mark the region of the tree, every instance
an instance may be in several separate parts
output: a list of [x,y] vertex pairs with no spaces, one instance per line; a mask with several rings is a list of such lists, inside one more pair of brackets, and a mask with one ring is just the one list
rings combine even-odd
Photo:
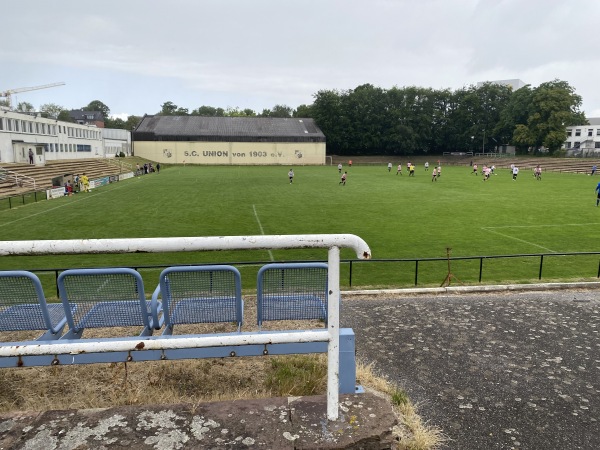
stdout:
[[308,105],[302,104],[303,105],[299,105],[293,113],[293,117],[298,118],[312,118],[313,116],[312,105]]
[[96,111],[100,112],[103,116],[105,120],[109,118],[110,116],[110,111],[109,107],[102,102],[98,100],[95,100],[90,102],[87,106],[83,107],[82,110],[89,111]]
[[69,118],[68,122],[72,122],[69,115],[69,111],[65,108],[56,104],[52,103],[48,103],[40,106],[40,112],[48,117],[60,120],[65,120],[65,116]]
[[274,106],[270,112],[270,113],[269,117],[284,118],[291,118],[293,109],[290,107],[286,105],[279,105],[279,104]]
[[134,129],[138,126],[142,119],[142,117],[133,115],[129,115],[125,124],[125,129],[129,130],[133,130]]
[[174,102],[168,101],[161,105],[161,111],[157,114],[162,115],[173,115],[177,112],[178,106],[173,103]]
[[224,115],[224,109],[222,108],[217,108],[209,106],[204,106],[204,105],[192,111],[192,115],[204,116],[209,117],[223,117]]
[[31,112],[35,111],[35,109],[33,105],[31,103],[27,102],[19,102],[16,109],[18,110],[16,111],[27,112]]

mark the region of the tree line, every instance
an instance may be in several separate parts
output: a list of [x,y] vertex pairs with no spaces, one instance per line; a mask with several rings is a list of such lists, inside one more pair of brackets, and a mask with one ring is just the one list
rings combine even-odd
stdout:
[[[479,86],[469,86],[453,91],[449,89],[438,90],[413,86],[384,89],[368,83],[349,90],[322,90],[313,95],[315,101],[309,105],[300,105],[296,109],[280,104],[258,113],[251,109],[230,108],[226,109],[204,105],[192,110],[177,105],[170,101],[163,103],[156,115],[189,115],[219,117],[248,117],[313,118],[327,138],[328,153],[344,155],[421,155],[446,152],[493,151],[503,145],[514,145],[520,153],[542,153],[556,154],[565,140],[565,126],[588,124],[584,114],[580,109],[583,100],[566,81],[554,80],[532,87],[528,85],[513,92],[509,86],[487,82]],[[99,111],[104,115],[106,127],[133,130],[139,123],[142,117],[131,115],[126,120],[110,117],[110,108],[98,99],[81,108],[87,111]],[[39,107],[43,115],[70,122],[69,110],[51,103]],[[21,102],[16,108],[24,111],[33,110],[32,104]]]

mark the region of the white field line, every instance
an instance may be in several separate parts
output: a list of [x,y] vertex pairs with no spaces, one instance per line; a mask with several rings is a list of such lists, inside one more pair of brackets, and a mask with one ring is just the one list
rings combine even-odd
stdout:
[[557,253],[556,251],[542,246],[534,243],[505,234],[494,230],[494,228],[513,228],[511,227],[482,227],[483,230],[492,233],[511,239],[530,245],[537,247],[552,253]]
[[496,229],[511,228],[528,228],[549,227],[553,227],[576,226],[581,226],[600,225],[600,223],[576,223],[572,224],[551,224],[529,225],[523,225],[519,226],[515,225],[500,226],[492,227],[483,227],[483,229],[490,230]]
[[[254,215],[258,224],[262,235],[265,235],[264,230],[261,223],[257,213],[255,205],[253,203],[253,207]],[[268,250],[268,251],[271,261],[274,261],[274,258],[271,250]]]
[[118,186],[106,191],[97,192],[94,194],[85,194],[81,192],[76,195],[85,195],[85,197],[79,199],[70,201],[62,205],[51,208],[44,211],[39,212],[8,222],[0,224],[0,227],[2,227],[13,224],[20,221],[29,219],[36,216],[42,215],[54,210],[68,206],[70,206],[74,204],[88,199],[94,197],[94,198],[100,195],[111,192],[125,186]]

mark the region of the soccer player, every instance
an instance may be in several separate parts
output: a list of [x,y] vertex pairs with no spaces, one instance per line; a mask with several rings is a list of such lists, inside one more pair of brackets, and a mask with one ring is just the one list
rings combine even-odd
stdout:
[[392,167],[392,163],[390,161],[387,166],[388,170],[388,172],[391,172]]
[[595,192],[597,192],[597,197],[596,204],[597,208],[600,202],[600,182],[599,182],[596,187]]
[[341,173],[342,171],[342,165],[340,162],[338,165],[338,172]]
[[291,168],[289,172],[288,171],[289,183],[291,184],[293,183],[294,173],[293,169]]
[[425,162],[424,167],[425,167],[425,171],[428,171],[429,167],[429,163],[427,162]]
[[84,172],[83,175],[81,177],[81,184],[82,182],[84,192],[89,192],[89,179]]
[[342,174],[341,179],[339,183],[339,184],[344,185],[346,184],[347,172],[348,171],[344,172],[344,174]]
[[402,177],[402,165],[400,164],[399,163],[397,167],[397,171],[396,175],[400,174]]
[[478,168],[477,164],[473,164],[472,169],[473,167],[473,171],[472,173],[476,175],[478,175],[477,168]]
[[597,166],[595,165],[593,165],[591,170],[591,174],[589,175],[593,176],[596,172],[597,170]]
[[516,181],[517,176],[519,171],[518,167],[514,166],[513,165],[512,172],[512,180],[515,181]]
[[414,178],[415,170],[415,165],[413,164],[411,164],[409,170],[409,176],[413,176]]
[[432,182],[435,181],[437,181],[437,169],[435,166],[432,172]]

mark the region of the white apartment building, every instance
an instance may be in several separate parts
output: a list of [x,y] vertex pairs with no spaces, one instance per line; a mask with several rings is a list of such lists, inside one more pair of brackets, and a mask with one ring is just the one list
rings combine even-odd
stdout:
[[131,153],[130,149],[131,133],[126,130],[112,130],[99,128],[94,125],[90,125],[65,122],[43,117],[38,113],[24,113],[1,108],[0,113],[0,163],[29,163],[30,149],[34,156],[34,164],[43,165],[49,160],[99,158],[114,157],[116,153],[123,151],[128,157]]
[[600,118],[588,118],[589,125],[579,125],[566,127],[566,140],[563,145],[562,148],[567,151],[567,156],[594,157],[600,156]]

